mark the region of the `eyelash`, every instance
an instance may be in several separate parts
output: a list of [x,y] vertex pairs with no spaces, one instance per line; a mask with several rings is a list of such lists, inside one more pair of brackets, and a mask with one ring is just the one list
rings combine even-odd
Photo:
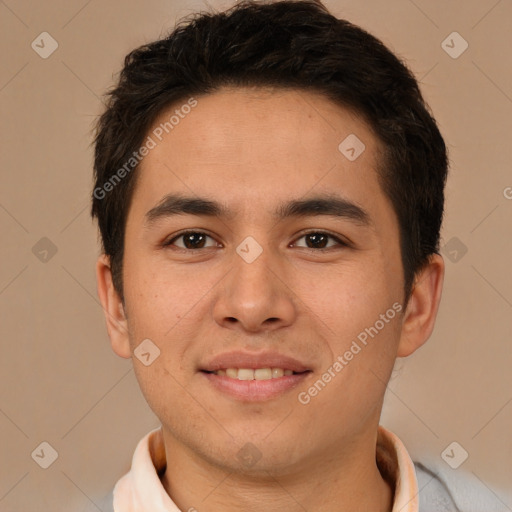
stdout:
[[[342,240],[338,237],[326,231],[318,230],[313,230],[302,234],[295,240],[299,240],[302,238],[312,234],[317,234],[324,235],[334,240],[338,245],[338,247],[334,246],[323,248],[319,248],[301,247],[304,249],[317,252],[321,252],[330,250],[335,249],[341,247],[350,247],[349,243]],[[189,230],[180,233],[174,236],[163,243],[163,247],[170,247],[175,241],[184,236],[191,234],[199,234],[204,235],[213,239],[213,237],[207,233],[203,231],[197,230]],[[191,249],[179,247],[175,249],[183,251],[193,251],[197,252],[203,249],[210,249],[211,247],[200,248],[196,249]]]

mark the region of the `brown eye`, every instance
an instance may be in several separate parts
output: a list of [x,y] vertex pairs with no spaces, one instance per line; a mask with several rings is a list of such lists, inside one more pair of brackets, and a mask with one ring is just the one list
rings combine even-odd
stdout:
[[[318,232],[316,231],[307,233],[301,236],[298,240],[302,239],[306,239],[306,245],[300,247],[305,247],[311,249],[327,249],[338,246],[347,246],[347,244],[335,236],[325,232]],[[329,239],[336,241],[332,246],[327,246]]]
[[305,236],[305,237],[308,247],[313,248],[325,248],[325,247],[328,242],[328,236],[322,233],[312,233]]
[[[166,246],[174,245],[179,248],[188,250],[201,249],[206,248],[205,244],[207,238],[214,239],[205,233],[197,231],[190,231],[179,234],[164,244]],[[182,239],[182,244],[176,244],[173,242]]]

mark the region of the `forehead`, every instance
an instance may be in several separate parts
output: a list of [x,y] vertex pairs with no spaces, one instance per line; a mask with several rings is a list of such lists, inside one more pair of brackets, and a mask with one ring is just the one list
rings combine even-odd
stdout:
[[[346,135],[357,134],[362,139],[369,150],[366,159],[378,143],[370,128],[358,113],[336,104],[318,93],[289,89],[254,88],[225,88],[215,93],[198,97],[196,106],[187,114],[180,117],[171,114],[185,109],[187,99],[175,104],[160,115],[150,133],[163,129],[162,137],[170,143],[186,140],[190,142],[177,148],[180,154],[187,154],[195,158],[216,155],[226,157],[226,161],[247,162],[256,152],[260,161],[266,154],[267,160],[276,159],[298,162],[302,160],[304,149],[319,150],[313,157],[337,159],[340,155],[338,145]],[[172,118],[176,124],[170,127],[165,123]],[[265,155],[260,152],[265,148]]]
[[376,173],[380,149],[379,142],[366,122],[353,111],[337,105],[320,94],[300,90],[249,88],[225,88],[211,94],[194,98],[197,104],[191,109],[189,98],[177,103],[160,114],[147,135],[153,140],[154,146],[144,158],[139,167],[139,177],[134,199],[152,208],[167,192],[179,192],[188,195],[211,196],[230,206],[233,213],[268,205],[267,211],[275,210],[270,205],[277,200],[299,198],[309,192],[331,193],[335,190],[356,202],[361,202],[364,195],[382,196]]

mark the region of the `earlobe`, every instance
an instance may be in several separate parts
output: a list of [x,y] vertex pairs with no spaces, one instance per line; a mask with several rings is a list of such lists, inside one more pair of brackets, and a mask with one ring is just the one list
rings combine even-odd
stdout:
[[433,254],[429,261],[416,277],[408,304],[405,311],[402,323],[402,330],[397,353],[397,357],[407,357],[424,344],[430,336],[433,330],[441,298],[445,267],[443,257],[438,254]]
[[98,258],[96,265],[96,274],[98,295],[104,311],[108,333],[114,352],[121,357],[126,358],[130,358],[131,354],[126,317],[123,304],[113,284],[111,268],[110,267],[110,259],[107,255],[103,254]]

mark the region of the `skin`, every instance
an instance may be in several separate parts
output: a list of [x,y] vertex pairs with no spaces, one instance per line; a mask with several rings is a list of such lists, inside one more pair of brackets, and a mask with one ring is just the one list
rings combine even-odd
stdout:
[[[407,308],[403,303],[403,279],[397,218],[377,179],[379,142],[367,124],[354,113],[313,92],[246,88],[220,91],[198,98],[198,105],[144,159],[127,219],[123,276],[125,307],[113,287],[108,257],[101,255],[97,264],[97,284],[113,349],[120,357],[132,357],[137,378],[148,403],[162,423],[167,461],[172,461],[161,480],[166,490],[181,510],[216,511],[391,511],[393,494],[374,461],[377,432],[385,389],[397,357],[406,357],[420,347],[431,335],[440,300],[444,271],[443,258],[436,254],[418,275]],[[239,348],[250,351],[275,350],[308,363],[312,371],[300,386],[268,401],[252,403],[234,399],[215,390],[197,369],[211,356]],[[368,227],[349,219],[322,215],[276,220],[272,213],[280,202],[333,192],[366,210],[371,223]],[[228,218],[182,215],[161,219],[150,229],[145,229],[144,215],[170,192],[210,198],[224,204],[237,214]],[[307,406],[297,400],[298,392],[307,390],[364,329],[371,326],[397,301],[403,308]],[[208,232],[201,249],[186,249],[182,237],[166,248],[163,244],[184,228]],[[134,349],[147,337],[160,348],[161,355],[147,368],[133,354]],[[349,161],[337,148],[349,134],[356,134],[367,148],[355,161]],[[238,255],[235,248],[250,235],[264,250],[250,265]],[[257,447],[262,458],[252,467],[243,466],[236,454],[248,441]],[[334,239],[325,240],[328,249],[315,248],[306,232],[327,231],[351,244],[339,247]],[[154,126],[169,118],[176,105],[158,119]]]

